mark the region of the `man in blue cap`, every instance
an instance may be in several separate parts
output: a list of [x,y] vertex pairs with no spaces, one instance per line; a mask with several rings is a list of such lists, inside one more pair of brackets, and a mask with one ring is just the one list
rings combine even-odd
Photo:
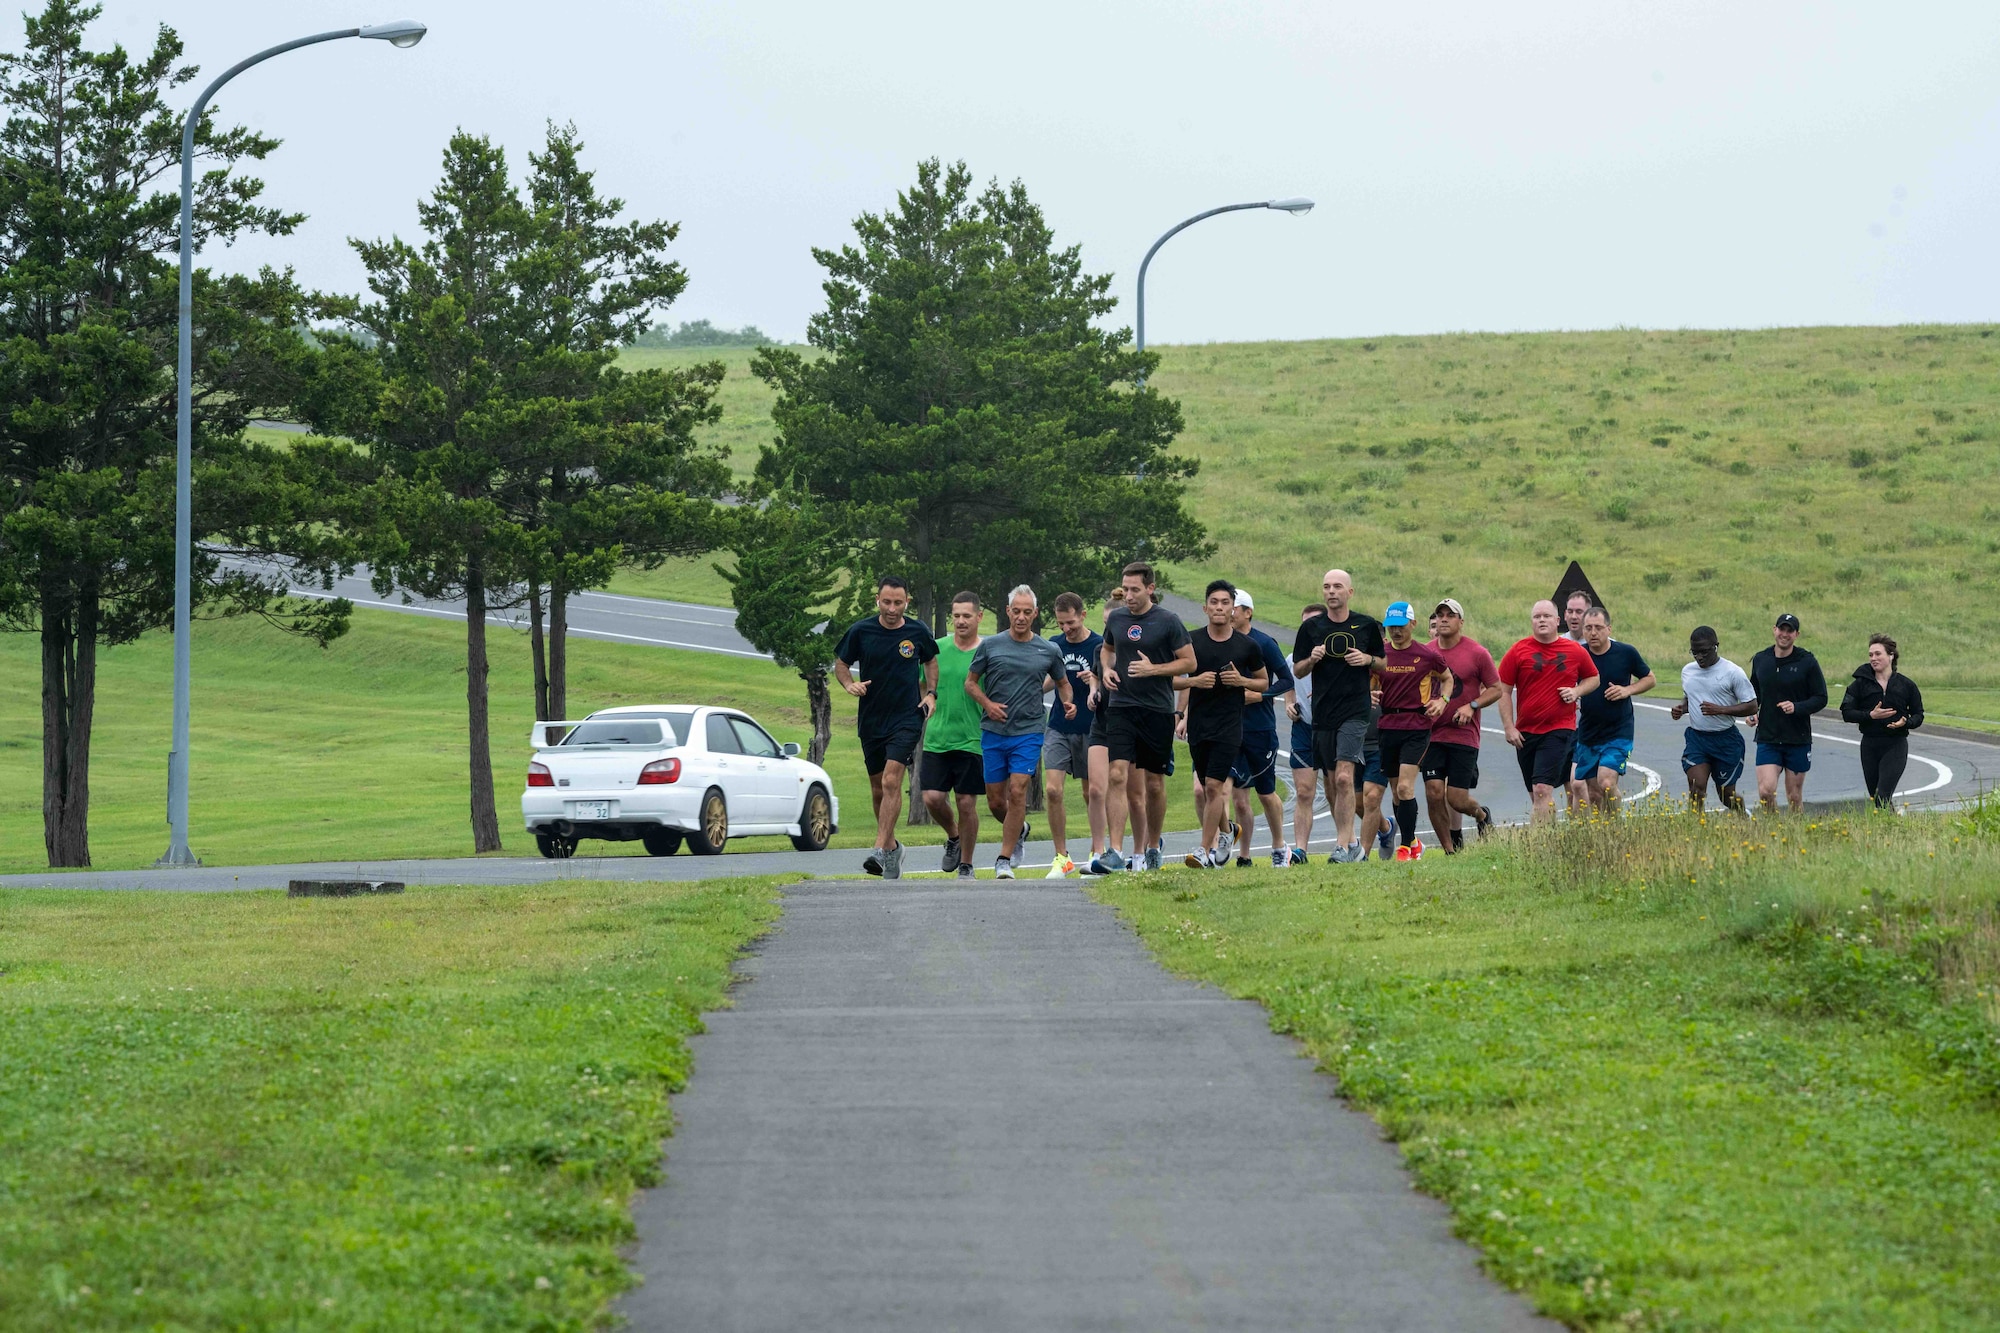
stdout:
[[1400,845],[1395,855],[1398,861],[1418,859],[1425,849],[1415,833],[1417,814],[1416,789],[1434,721],[1443,714],[1453,691],[1453,673],[1437,648],[1413,639],[1414,610],[1408,601],[1397,601],[1388,607],[1382,620],[1387,639],[1382,667],[1377,671],[1381,686],[1380,767],[1392,786]]

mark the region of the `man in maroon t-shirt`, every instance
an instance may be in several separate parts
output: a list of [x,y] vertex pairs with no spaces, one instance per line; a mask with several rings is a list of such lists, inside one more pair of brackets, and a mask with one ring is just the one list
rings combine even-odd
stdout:
[[1442,715],[1453,688],[1452,673],[1437,649],[1413,639],[1414,609],[1406,600],[1390,604],[1382,621],[1387,635],[1382,667],[1376,672],[1381,692],[1381,716],[1378,727],[1380,767],[1393,789],[1400,841],[1398,861],[1420,858],[1424,845],[1414,836],[1417,813],[1415,791],[1433,723]]
[[1503,690],[1498,702],[1507,742],[1517,748],[1521,771],[1533,801],[1532,821],[1539,823],[1554,817],[1553,795],[1569,782],[1568,766],[1577,722],[1577,700],[1599,687],[1598,673],[1585,645],[1559,637],[1560,617],[1553,601],[1535,602],[1531,612],[1532,635],[1515,643],[1503,657],[1496,671]]
[[1448,597],[1437,604],[1431,622],[1434,633],[1432,643],[1451,670],[1455,686],[1444,715],[1434,724],[1423,770],[1432,825],[1450,852],[1463,849],[1456,827],[1447,841],[1443,832],[1461,816],[1472,815],[1483,838],[1491,831],[1492,813],[1472,795],[1479,782],[1478,762],[1481,737],[1480,710],[1497,702],[1501,693],[1496,666],[1488,650],[1464,633],[1464,611],[1459,602]]

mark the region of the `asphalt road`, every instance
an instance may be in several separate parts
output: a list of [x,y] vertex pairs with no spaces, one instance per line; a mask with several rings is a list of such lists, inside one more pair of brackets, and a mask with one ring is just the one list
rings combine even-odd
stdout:
[[677,1098],[665,1185],[642,1194],[636,1213],[641,1286],[620,1303],[633,1329],[782,1330],[1194,1329],[1517,1330],[1552,1328],[1479,1271],[1473,1250],[1451,1236],[1445,1208],[1412,1190],[1396,1151],[1270,1023],[1261,1007],[1166,974],[1112,913],[1065,884],[892,885],[872,881],[806,884],[787,891],[784,920],[738,969],[749,980],[695,1041],[699,1074]]

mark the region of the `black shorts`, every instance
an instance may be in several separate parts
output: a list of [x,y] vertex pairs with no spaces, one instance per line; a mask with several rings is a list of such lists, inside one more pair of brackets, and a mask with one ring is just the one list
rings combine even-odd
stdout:
[[907,768],[912,764],[923,731],[923,717],[917,714],[908,725],[882,737],[860,736],[860,741],[866,770],[871,776],[882,772],[888,762],[896,762]]
[[1404,766],[1422,766],[1430,740],[1430,729],[1393,729],[1384,727],[1379,730],[1380,767],[1390,786],[1399,778],[1400,768]]
[[1110,760],[1114,763],[1124,761],[1148,772],[1166,774],[1172,771],[1175,719],[1171,711],[1132,707],[1108,710],[1107,739]]
[[1228,780],[1237,761],[1241,748],[1241,734],[1239,732],[1189,741],[1194,773],[1203,779],[1220,782]]
[[950,792],[966,796],[979,795],[985,791],[983,752],[954,750],[941,752],[923,751],[919,787],[923,791]]
[[1469,791],[1477,787],[1479,778],[1478,767],[1479,749],[1465,744],[1438,742],[1433,740],[1427,752],[1423,766],[1423,775],[1426,781],[1444,781],[1448,787]]
[[1574,729],[1566,729],[1548,732],[1521,732],[1523,744],[1517,753],[1523,780],[1531,794],[1537,785],[1544,785],[1557,790],[1564,788],[1570,779],[1575,736]]
[[1100,707],[1094,712],[1092,723],[1089,731],[1086,749],[1108,746],[1108,723],[1109,711],[1108,707]]

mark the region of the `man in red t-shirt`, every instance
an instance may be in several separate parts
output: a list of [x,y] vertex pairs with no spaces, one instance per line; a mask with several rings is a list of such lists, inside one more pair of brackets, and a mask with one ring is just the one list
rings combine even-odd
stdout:
[[1553,794],[1566,786],[1577,721],[1577,700],[1599,687],[1598,671],[1583,643],[1559,637],[1560,616],[1552,600],[1535,602],[1531,612],[1532,635],[1515,643],[1502,658],[1497,673],[1503,690],[1498,703],[1507,742],[1517,748],[1522,776],[1532,795],[1534,823],[1554,818]]
[[1433,725],[1442,714],[1453,689],[1452,673],[1437,649],[1413,639],[1414,608],[1405,600],[1390,604],[1382,621],[1387,636],[1383,664],[1376,672],[1381,692],[1381,715],[1378,727],[1380,766],[1393,790],[1400,842],[1397,860],[1410,860],[1422,856],[1423,845],[1415,836],[1417,809],[1415,791]]
[[1457,816],[1472,815],[1483,838],[1491,831],[1492,813],[1472,795],[1479,782],[1480,710],[1497,702],[1501,693],[1496,666],[1488,650],[1464,633],[1464,609],[1455,599],[1445,598],[1436,605],[1431,622],[1435,634],[1431,642],[1451,670],[1455,686],[1444,715],[1434,724],[1423,770],[1431,822],[1448,853],[1463,849],[1455,827],[1447,840],[1444,832]]

